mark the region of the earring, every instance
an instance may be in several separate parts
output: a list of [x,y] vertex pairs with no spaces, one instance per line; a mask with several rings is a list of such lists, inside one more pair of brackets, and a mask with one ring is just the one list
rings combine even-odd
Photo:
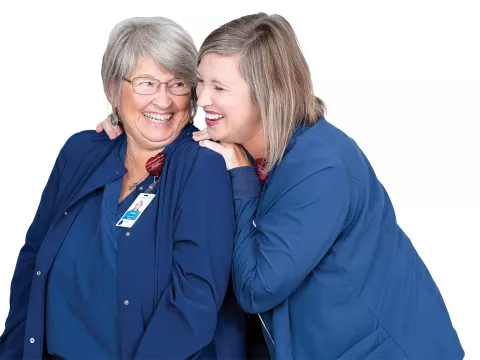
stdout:
[[116,109],[114,109],[114,110],[110,116],[110,121],[113,127],[114,126],[118,126],[120,120]]

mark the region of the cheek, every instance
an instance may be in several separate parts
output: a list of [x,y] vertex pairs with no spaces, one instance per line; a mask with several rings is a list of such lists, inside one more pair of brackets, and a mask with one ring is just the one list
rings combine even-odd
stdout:
[[126,114],[140,111],[148,105],[151,101],[149,97],[147,96],[143,96],[135,95],[127,94],[129,95],[122,96],[122,100],[120,106],[122,112]]
[[236,125],[244,127],[247,132],[256,128],[259,122],[259,117],[257,109],[253,101],[249,98],[242,98],[241,101],[237,101],[235,105],[231,109],[232,116],[235,120]]
[[179,111],[189,111],[190,109],[190,96],[182,96],[173,99],[175,106],[178,110]]
[[225,115],[229,120],[229,122],[236,122],[243,117],[244,109],[243,111],[242,103],[238,98],[227,96],[216,96],[213,102],[215,109]]
[[257,106],[251,97],[249,96],[245,101],[246,116],[248,117],[248,126],[257,129],[261,124],[261,118],[259,110]]

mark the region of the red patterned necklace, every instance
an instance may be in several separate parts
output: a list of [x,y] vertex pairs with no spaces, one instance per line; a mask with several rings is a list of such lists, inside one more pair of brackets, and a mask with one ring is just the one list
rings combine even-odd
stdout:
[[266,164],[267,164],[265,159],[263,158],[259,158],[255,160],[255,166],[257,175],[263,185],[268,177],[268,173],[265,170]]

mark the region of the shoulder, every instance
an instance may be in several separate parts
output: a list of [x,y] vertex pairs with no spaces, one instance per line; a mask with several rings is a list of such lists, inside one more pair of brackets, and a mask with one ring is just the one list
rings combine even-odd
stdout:
[[348,165],[345,157],[345,153],[353,150],[351,140],[342,132],[325,121],[321,119],[317,124],[302,131],[292,139],[286,152],[284,157],[277,168],[285,175],[299,180],[327,169],[337,169],[336,173],[340,175],[348,176]]
[[199,171],[210,171],[214,170],[223,172],[227,173],[226,164],[224,158],[219,154],[206,148],[200,147],[197,154],[196,161],[199,165]]
[[109,139],[105,132],[99,133],[93,130],[85,130],[77,133],[71,136],[66,142],[62,149],[62,153],[68,158],[75,157],[82,157],[86,154],[90,154],[99,150],[103,150],[106,148],[110,148],[122,140],[125,135],[124,134],[120,135],[117,139],[113,140]]
[[189,159],[191,164],[191,169],[190,176],[194,178],[209,180],[213,182],[217,181],[216,177],[220,177],[229,178],[228,172],[226,168],[226,164],[224,159],[221,155],[206,148],[204,148],[195,143],[190,148],[186,155]]
[[181,139],[174,156],[185,161],[185,166],[190,169],[190,175],[199,176],[197,175],[208,174],[212,172],[222,172],[228,175],[225,162],[221,155],[206,148],[200,146],[192,137],[187,135]]
[[105,133],[97,133],[94,131],[83,131],[73,135],[66,141],[57,158],[55,168],[59,170],[62,177],[67,182],[74,178],[87,173],[92,169],[98,166],[107,158],[114,148],[120,145],[125,139],[124,133],[114,140],[110,140]]
[[[347,137],[344,133],[337,133],[335,129],[329,128],[328,123],[318,124],[296,132],[289,145],[282,160],[274,169],[267,180],[266,185],[268,191],[275,199],[293,191],[308,191],[314,196],[323,196],[326,191],[335,193],[339,197],[348,197],[351,191],[351,176],[343,147],[349,147]],[[324,125],[328,125],[322,129],[317,128]],[[312,192],[314,187],[316,191]]]
[[195,201],[208,198],[211,203],[215,197],[217,201],[226,201],[225,199],[232,199],[231,184],[230,176],[226,168],[225,162],[222,156],[206,148],[200,146],[195,142],[184,147],[178,162],[176,162],[174,173],[178,174],[177,183],[182,192],[184,197],[189,197]]
[[194,141],[191,135],[192,130],[197,130],[193,125],[189,125],[178,140],[173,150],[167,153],[167,161],[168,173],[177,175],[177,181],[180,181],[182,187],[187,184],[191,185],[195,183],[204,184],[208,183],[208,188],[220,181],[230,180],[225,162],[222,156],[208,149],[201,147],[198,142]]
[[299,166],[306,166],[306,163],[311,163],[312,171],[316,171],[328,167],[343,168],[349,178],[362,182],[366,181],[371,175],[373,171],[365,155],[353,139],[341,130],[328,122],[322,117],[315,125],[307,128],[297,136],[293,138],[289,146],[289,150],[285,156],[285,161],[289,158]]

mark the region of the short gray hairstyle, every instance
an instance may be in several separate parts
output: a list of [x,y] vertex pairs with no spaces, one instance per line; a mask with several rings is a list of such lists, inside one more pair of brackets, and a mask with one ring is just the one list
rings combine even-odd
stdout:
[[[180,25],[169,19],[161,17],[134,17],[120,22],[112,29],[103,58],[101,71],[104,90],[109,102],[113,103],[119,95],[123,78],[128,76],[136,65],[138,58],[149,56],[174,76],[185,80],[192,85],[191,98],[191,123],[195,116],[197,107],[195,90],[196,78],[196,63],[198,52],[192,38]],[[113,97],[111,96],[112,84],[114,85]]]

